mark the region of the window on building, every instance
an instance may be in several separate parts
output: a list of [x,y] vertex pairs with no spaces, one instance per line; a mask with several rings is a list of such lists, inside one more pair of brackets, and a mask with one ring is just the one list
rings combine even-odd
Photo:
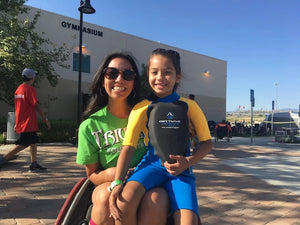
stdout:
[[[82,69],[81,71],[85,73],[90,73],[90,55],[86,55],[82,54]],[[73,53],[73,71],[79,71],[79,53]]]

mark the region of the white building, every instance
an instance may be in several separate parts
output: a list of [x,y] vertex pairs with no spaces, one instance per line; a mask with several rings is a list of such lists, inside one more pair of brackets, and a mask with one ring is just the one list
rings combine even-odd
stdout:
[[[193,52],[130,35],[93,24],[83,22],[83,51],[85,62],[83,63],[82,82],[82,93],[89,93],[90,82],[105,56],[110,53],[117,51],[126,51],[131,53],[137,59],[137,63],[140,68],[142,64],[146,64],[149,56],[154,49],[159,48],[172,49],[178,51],[181,56],[181,63],[183,74],[179,88],[177,91],[180,95],[186,97],[190,94],[194,94],[196,100],[206,115],[207,120],[221,121],[226,118],[226,93],[227,65],[226,61],[203,55]],[[29,7],[30,9],[28,16],[31,17],[39,10],[41,15],[36,26],[36,32],[43,36],[48,38],[54,43],[58,45],[65,45],[71,52],[69,59],[66,63],[71,67],[67,69],[56,66],[56,72],[61,76],[57,86],[53,88],[45,81],[41,82],[40,86],[37,90],[39,99],[45,112],[47,113],[49,119],[59,119],[76,120],[77,114],[78,74],[75,67],[78,66],[78,59],[79,31],[79,20],[71,18],[35,8]],[[8,111],[13,111],[14,109],[5,105],[4,103],[0,103],[0,116],[6,117]]]

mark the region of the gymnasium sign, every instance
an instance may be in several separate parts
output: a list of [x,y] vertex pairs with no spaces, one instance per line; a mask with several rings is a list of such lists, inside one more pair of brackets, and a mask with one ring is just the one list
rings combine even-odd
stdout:
[[[92,34],[91,35],[103,37],[103,32],[101,31],[90,28],[83,26],[82,31],[88,34]],[[74,30],[78,31],[80,30],[80,26],[79,25],[64,21],[62,21],[61,24],[61,26],[65,28]]]

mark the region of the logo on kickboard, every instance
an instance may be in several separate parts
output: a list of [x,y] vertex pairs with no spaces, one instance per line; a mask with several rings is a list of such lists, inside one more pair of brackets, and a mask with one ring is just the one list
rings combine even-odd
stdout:
[[173,113],[172,112],[168,112],[166,116],[167,119],[173,119],[174,117]]

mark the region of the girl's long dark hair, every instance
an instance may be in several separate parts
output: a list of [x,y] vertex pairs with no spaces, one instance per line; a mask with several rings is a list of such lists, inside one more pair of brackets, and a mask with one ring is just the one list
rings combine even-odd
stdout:
[[103,86],[104,82],[104,75],[103,71],[109,64],[113,59],[117,58],[121,58],[127,60],[131,65],[136,74],[134,81],[134,86],[132,91],[128,97],[127,101],[130,106],[134,106],[140,99],[140,85],[141,87],[139,71],[136,64],[134,58],[130,55],[126,53],[121,52],[117,52],[111,54],[106,57],[94,76],[91,86],[91,94],[88,105],[82,115],[82,121],[86,119],[91,115],[104,107],[108,104],[108,95]]

